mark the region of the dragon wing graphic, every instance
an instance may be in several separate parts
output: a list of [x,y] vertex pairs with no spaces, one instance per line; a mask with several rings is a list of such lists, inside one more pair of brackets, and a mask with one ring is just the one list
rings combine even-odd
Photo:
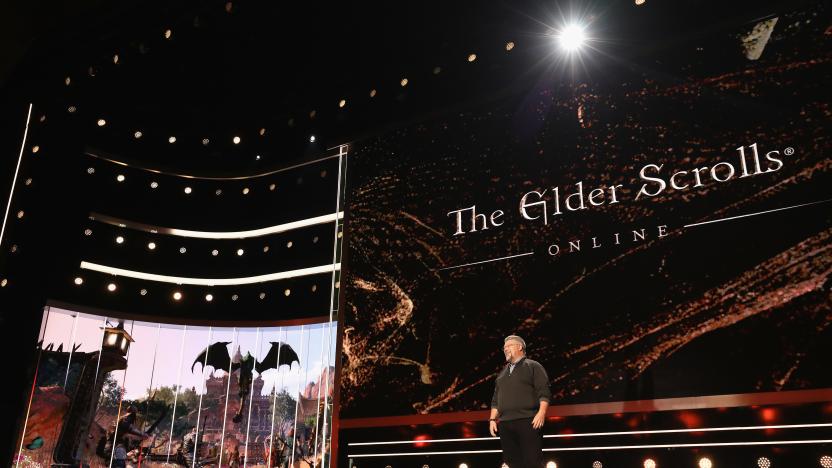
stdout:
[[255,369],[258,373],[262,373],[266,370],[271,369],[277,369],[282,365],[287,365],[291,367],[293,362],[297,362],[299,365],[299,358],[297,354],[290,345],[279,341],[277,342],[270,342],[271,346],[267,354],[263,360],[256,363]]
[[203,369],[209,366],[213,367],[216,370],[221,369],[227,372],[231,366],[231,358],[227,348],[227,346],[231,342],[216,342],[208,347],[196,357],[191,369],[193,373],[196,364],[201,364]]

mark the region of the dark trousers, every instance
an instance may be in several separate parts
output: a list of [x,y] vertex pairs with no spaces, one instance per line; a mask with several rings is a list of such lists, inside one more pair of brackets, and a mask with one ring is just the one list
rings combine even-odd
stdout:
[[533,429],[531,418],[506,421],[500,421],[498,425],[498,434],[500,438],[504,462],[511,468],[543,468],[542,435],[542,429]]

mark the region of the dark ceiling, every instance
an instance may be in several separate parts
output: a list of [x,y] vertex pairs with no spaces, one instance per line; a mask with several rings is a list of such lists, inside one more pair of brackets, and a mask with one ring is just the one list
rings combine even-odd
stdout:
[[[89,146],[151,165],[199,173],[258,170],[286,164],[313,152],[377,132],[382,128],[461,104],[528,89],[537,83],[570,79],[623,81],[646,67],[676,72],[682,64],[673,62],[682,48],[717,44],[712,53],[737,53],[736,34],[759,19],[777,15],[807,2],[760,1],[756,2],[650,1],[638,6],[631,0],[579,2],[428,1],[418,2],[354,2],[327,4],[316,2],[83,2],[57,6],[43,1],[12,5],[2,17],[3,40],[0,82],[5,100],[33,102],[41,112],[78,108],[73,121]],[[548,35],[572,18],[587,24],[594,48],[580,66],[565,66]],[[319,143],[310,149],[308,139],[313,133]],[[97,129],[98,119],[105,119],[107,125]],[[506,52],[506,43],[514,42],[515,48]],[[170,136],[178,138],[176,144],[167,143]]]

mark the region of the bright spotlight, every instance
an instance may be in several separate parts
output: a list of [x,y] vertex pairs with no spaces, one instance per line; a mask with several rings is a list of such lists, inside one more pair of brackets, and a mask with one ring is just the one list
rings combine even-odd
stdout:
[[823,455],[822,457],[821,455],[819,462],[821,467],[824,468],[832,468],[832,458],[828,455]]
[[656,468],[657,466],[656,462],[652,459],[649,458],[645,460],[643,464],[644,468]]
[[179,291],[175,292],[174,291],[173,298],[176,301],[178,301],[182,299],[182,295],[181,292],[177,292]]
[[771,466],[771,462],[767,457],[763,456],[758,459],[757,462],[759,468],[770,468]]
[[699,468],[712,468],[713,465],[710,459],[706,457],[704,457],[699,460],[698,464]]
[[75,285],[79,285],[79,286],[83,284],[83,278],[79,277],[76,277],[74,281]]
[[109,283],[107,287],[108,291],[113,292],[117,289],[116,284],[112,283]]
[[213,300],[213,296],[212,294],[208,294],[205,296],[205,300],[208,302],[211,302]]
[[117,244],[121,244],[124,243],[124,239],[123,236],[117,236],[116,238],[116,242]]
[[557,468],[557,465],[555,461],[550,461],[546,463],[546,468]]
[[150,242],[147,244],[147,248],[150,250],[154,250],[156,248],[156,244],[154,242]]
[[460,463],[458,467],[459,468],[468,468],[468,465],[465,463]]
[[567,26],[558,34],[557,38],[562,49],[568,52],[576,52],[585,43],[586,39],[584,28],[576,24],[572,24]]
[[237,251],[237,255],[240,256],[242,256],[244,254],[244,250],[242,249],[238,249]]
[[316,136],[314,135],[310,135],[309,139],[310,143],[314,143],[316,140]]

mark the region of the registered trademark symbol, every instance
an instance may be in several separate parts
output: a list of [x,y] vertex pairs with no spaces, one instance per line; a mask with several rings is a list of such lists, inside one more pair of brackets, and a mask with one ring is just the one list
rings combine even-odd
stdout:
[[793,155],[795,151],[794,148],[790,147],[788,147],[784,149],[784,154],[788,156],[789,156]]

